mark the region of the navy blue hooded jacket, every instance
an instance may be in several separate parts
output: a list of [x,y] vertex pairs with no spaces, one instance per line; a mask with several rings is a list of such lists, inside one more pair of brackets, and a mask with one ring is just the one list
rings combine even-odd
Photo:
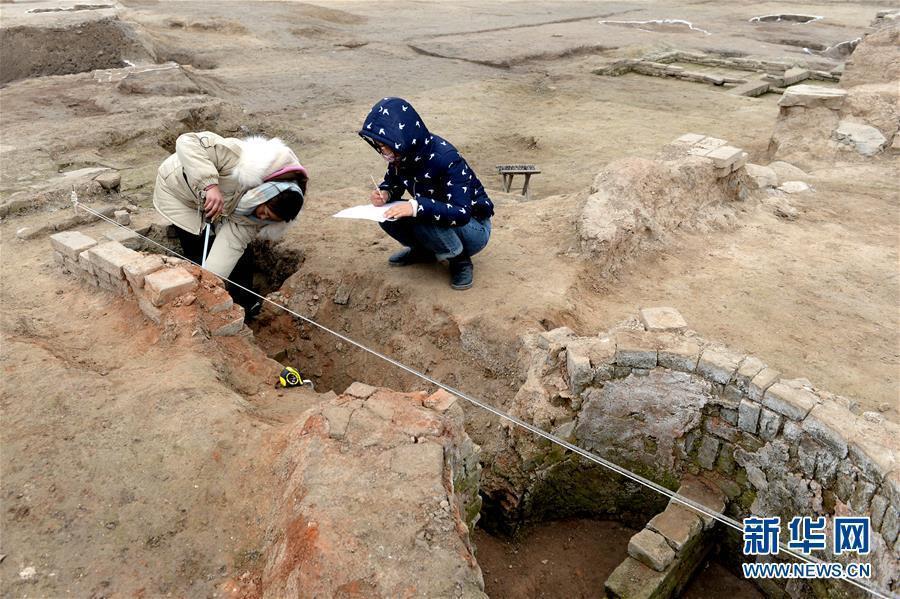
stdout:
[[391,201],[399,200],[407,190],[418,203],[417,218],[446,226],[463,226],[473,217],[482,220],[493,215],[493,205],[476,175],[454,146],[439,136],[431,134],[412,105],[400,98],[385,98],[374,105],[358,134],[377,150],[374,140],[380,142],[393,149],[401,158],[389,165],[380,189],[389,191]]

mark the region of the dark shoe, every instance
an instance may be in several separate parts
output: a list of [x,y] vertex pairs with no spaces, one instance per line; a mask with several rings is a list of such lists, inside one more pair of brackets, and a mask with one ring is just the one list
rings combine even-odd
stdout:
[[262,308],[262,301],[258,301],[254,303],[249,307],[245,309],[245,313],[244,322],[248,323],[255,319],[261,312]]
[[406,266],[418,263],[427,263],[434,262],[435,258],[434,254],[422,248],[404,248],[389,257],[388,263],[392,266]]
[[473,284],[473,264],[470,257],[465,254],[449,259],[449,266],[451,278],[451,287],[456,290],[465,290],[471,288]]

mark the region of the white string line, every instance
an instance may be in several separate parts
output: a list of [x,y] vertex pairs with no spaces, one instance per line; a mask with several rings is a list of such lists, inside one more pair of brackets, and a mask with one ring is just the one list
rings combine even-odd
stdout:
[[[476,406],[531,432],[580,456],[668,497],[672,500],[703,515],[710,517],[742,533],[745,529],[741,523],[637,474],[606,459],[571,443],[517,417],[506,413],[499,409],[435,379],[386,355],[325,326],[225,277],[218,277],[240,289],[342,340],[374,356],[471,403]],[[154,245],[208,272],[196,262],[108,217],[81,204],[73,190],[71,199],[76,207],[85,210],[101,219],[131,232]],[[880,591],[845,575],[841,579],[881,599],[892,599]],[[796,552],[779,544],[779,552],[783,552],[799,560],[814,564],[821,564],[823,560]]]

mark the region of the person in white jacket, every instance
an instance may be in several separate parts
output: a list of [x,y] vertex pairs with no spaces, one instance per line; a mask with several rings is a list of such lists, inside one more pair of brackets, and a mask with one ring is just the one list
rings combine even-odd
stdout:
[[[225,138],[211,132],[184,133],[176,141],[176,151],[159,166],[153,198],[154,208],[178,227],[179,237],[186,257],[201,262],[204,217],[213,223],[215,235],[206,258],[206,269],[247,288],[251,287],[253,268],[252,254],[246,248],[256,238],[276,240],[297,216],[304,202],[308,175],[292,150],[277,138],[252,137],[245,139]],[[253,296],[232,285],[230,290],[236,301],[247,309],[249,316],[256,303]]]

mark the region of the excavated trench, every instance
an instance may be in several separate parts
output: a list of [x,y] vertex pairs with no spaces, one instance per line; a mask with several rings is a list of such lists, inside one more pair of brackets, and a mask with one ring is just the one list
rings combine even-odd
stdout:
[[[479,525],[473,535],[488,594],[495,596],[559,596],[601,596],[605,579],[627,556],[628,539],[667,507],[667,499],[602,468],[563,453],[557,446],[512,438],[495,417],[467,405],[466,430],[482,448],[481,508]],[[405,291],[386,286],[376,279],[332,280],[314,273],[296,274],[269,297],[295,311],[448,384],[508,410],[525,377],[519,362],[521,340],[511,332],[507,338],[472,332],[454,322],[451,316],[432,307],[427,317],[420,305],[413,309]],[[270,305],[252,325],[256,340],[273,359],[295,366],[315,382],[316,390],[341,392],[355,380],[404,392],[422,389],[424,382]],[[706,591],[685,590],[686,596],[700,597],[709,592],[728,592],[738,597],[759,597],[755,587],[737,578],[716,555],[719,547],[711,547],[693,586]],[[662,467],[640,471],[675,490],[679,480],[661,475]],[[276,271],[287,274],[291,259],[274,251]],[[265,282],[268,289],[279,286],[278,276]],[[523,444],[531,448],[526,459],[518,452]],[[495,352],[494,360],[484,360],[486,352]]]

